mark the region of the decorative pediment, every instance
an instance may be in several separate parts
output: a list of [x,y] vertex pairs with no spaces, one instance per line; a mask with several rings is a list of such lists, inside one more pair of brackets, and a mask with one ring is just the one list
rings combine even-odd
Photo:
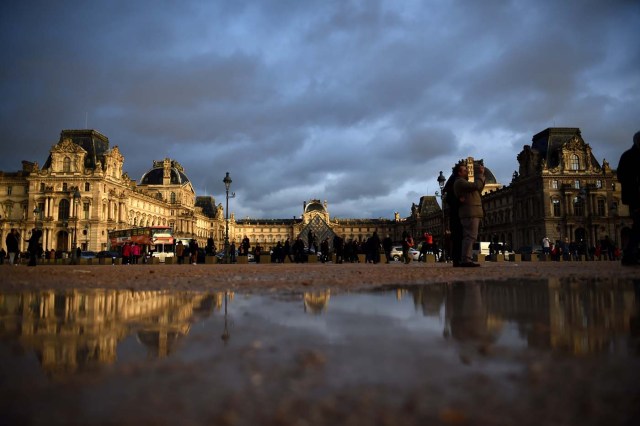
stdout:
[[85,154],[88,152],[78,145],[72,142],[72,140],[67,138],[63,140],[51,148],[51,153],[74,154]]
[[581,151],[585,149],[585,145],[586,145],[584,141],[581,137],[576,135],[576,136],[572,137],[564,146],[565,150],[568,151],[575,151],[579,150]]

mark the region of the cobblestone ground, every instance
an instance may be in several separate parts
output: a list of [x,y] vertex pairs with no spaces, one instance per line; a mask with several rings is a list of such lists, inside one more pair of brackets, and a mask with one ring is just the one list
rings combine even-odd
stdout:
[[631,279],[640,277],[640,268],[621,266],[619,262],[608,261],[582,262],[484,262],[480,268],[453,268],[450,264],[413,262],[407,265],[397,262],[386,264],[337,264],[329,263],[289,264],[264,264],[132,265],[40,265],[33,267],[3,265],[0,270],[0,289],[19,288],[26,286],[42,289],[49,288],[118,288],[147,289],[217,290],[230,290],[253,292],[284,290],[301,290],[311,288],[329,288],[336,291],[371,288],[382,285],[415,284],[461,281],[514,280],[540,278],[590,279],[597,278],[606,279],[610,278]]
[[[369,353],[373,342],[361,340],[327,346],[303,336],[283,335],[265,346],[265,328],[235,339],[224,350],[212,349],[212,341],[220,342],[219,334],[201,338],[202,354],[198,356],[171,355],[170,360],[146,361],[111,368],[108,375],[44,384],[30,377],[13,378],[9,367],[0,370],[0,424],[93,424],[148,425],[200,424],[223,425],[537,425],[632,425],[640,416],[640,346],[629,356],[590,356],[570,357],[528,349],[512,351],[491,343],[478,342],[462,349],[465,355],[450,355],[439,346],[411,342],[398,351],[397,336],[382,334],[375,354]],[[330,289],[332,294],[372,289],[386,285],[421,285],[433,283],[506,280],[513,283],[531,279],[567,280],[577,286],[587,282],[631,282],[640,278],[640,269],[623,267],[617,262],[505,262],[485,263],[479,268],[454,268],[446,264],[341,264],[153,265],[123,265],[0,266],[0,292],[27,290],[107,288],[111,289],[220,291],[227,290],[251,296],[286,295]],[[375,366],[365,361],[369,358],[376,360]],[[195,328],[189,335],[200,336]],[[606,318],[600,326],[606,330]]]

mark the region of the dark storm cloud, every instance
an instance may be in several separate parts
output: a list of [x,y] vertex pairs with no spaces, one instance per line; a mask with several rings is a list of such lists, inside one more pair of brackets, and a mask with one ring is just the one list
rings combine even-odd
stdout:
[[0,33],[4,46],[0,76],[0,103],[3,156],[0,160],[0,170],[17,170],[23,158],[43,163],[62,129],[92,127],[106,135],[125,154],[125,170],[138,179],[156,159],[171,157],[182,163],[198,194],[212,194],[221,202],[223,173],[230,171],[237,197],[231,206],[239,217],[289,217],[300,214],[303,200],[317,198],[328,201],[331,214],[342,217],[406,215],[419,196],[436,192],[438,171],[448,174],[456,160],[471,155],[485,160],[500,182],[508,183],[517,165],[516,155],[535,133],[553,126],[579,127],[599,160],[607,158],[613,166],[638,129],[640,81],[640,45],[636,33],[640,23],[640,6],[635,1],[530,2],[522,0],[468,1],[241,1],[134,1],[25,1],[1,6]]

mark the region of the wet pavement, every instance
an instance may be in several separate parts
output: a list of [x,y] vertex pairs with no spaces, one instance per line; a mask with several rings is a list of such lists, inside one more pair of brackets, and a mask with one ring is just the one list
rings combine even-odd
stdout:
[[[622,273],[604,272],[591,278],[573,272],[525,272],[525,277],[477,280],[478,274],[447,276],[454,279],[415,284],[389,283],[367,276],[369,270],[358,266],[317,272],[331,275],[353,273],[369,284],[348,286],[315,285],[314,273],[298,277],[299,269],[290,269],[288,279],[308,284],[256,287],[256,268],[221,280],[220,289],[147,288],[143,285],[112,288],[70,282],[65,285],[50,286],[60,269],[12,270],[0,280],[0,424],[137,424],[306,425],[364,424],[389,425],[461,424],[480,425],[596,425],[633,424],[640,414],[640,280],[634,280],[625,269]],[[98,273],[119,277],[121,283],[128,282],[124,274],[162,275],[163,269],[75,269],[75,277]],[[189,283],[212,272],[196,267],[179,271]],[[48,274],[31,286],[24,283],[46,270]],[[435,271],[433,277],[450,272]],[[235,285],[251,281],[252,286]],[[266,276],[273,270],[261,269]]]

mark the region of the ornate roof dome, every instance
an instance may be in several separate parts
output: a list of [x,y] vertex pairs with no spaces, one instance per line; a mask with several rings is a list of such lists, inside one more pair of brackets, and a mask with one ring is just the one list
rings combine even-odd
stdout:
[[180,185],[188,183],[189,180],[180,164],[173,160],[166,159],[163,161],[154,161],[153,168],[148,171],[141,177],[140,184],[143,185],[164,185],[165,170],[169,178],[169,184],[174,185]]
[[[488,184],[498,184],[498,183],[494,175],[489,168],[485,166],[484,172],[485,176],[485,185]],[[474,168],[480,165],[479,161],[474,161]]]
[[305,212],[318,211],[323,212],[325,211],[325,207],[323,205],[320,201],[321,200],[313,199],[315,200],[310,200],[310,201],[305,207]]

